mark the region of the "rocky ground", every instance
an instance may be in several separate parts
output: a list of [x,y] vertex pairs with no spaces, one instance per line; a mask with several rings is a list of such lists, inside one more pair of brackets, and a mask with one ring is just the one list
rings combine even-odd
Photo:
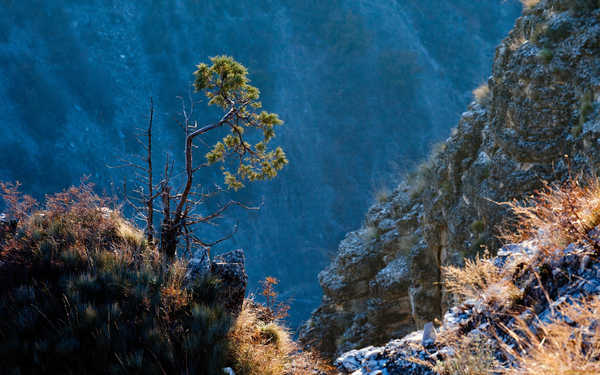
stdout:
[[[600,296],[600,260],[595,256],[589,255],[589,246],[578,243],[573,243],[541,261],[539,243],[535,241],[528,241],[523,243],[507,245],[500,249],[497,257],[490,260],[502,273],[509,262],[513,266],[531,264],[530,270],[512,276],[512,280],[522,293],[520,300],[512,305],[508,303],[501,307],[489,298],[489,293],[484,293],[478,298],[469,299],[458,305],[451,308],[444,316],[442,326],[434,330],[433,325],[426,325],[425,335],[423,330],[414,332],[401,339],[388,342],[385,346],[377,347],[372,346],[347,352],[340,356],[335,363],[340,373],[357,375],[366,374],[373,375],[382,374],[423,375],[436,374],[427,363],[433,366],[440,361],[446,361],[455,355],[455,345],[445,340],[436,341],[436,334],[442,337],[450,332],[459,332],[458,337],[464,337],[492,342],[489,347],[496,348],[492,355],[510,366],[515,365],[502,349],[503,345],[514,346],[515,342],[512,336],[507,333],[507,328],[518,331],[520,320],[526,321],[532,331],[539,330],[540,325],[563,320],[570,325],[574,336],[578,329],[589,329],[591,335],[597,335],[598,324],[593,324],[588,327],[581,327],[560,312],[562,307],[574,305],[583,299],[588,299]],[[590,236],[600,245],[599,230],[594,230]],[[512,308],[512,313],[507,313]]]
[[595,171],[600,167],[600,11],[595,1],[544,0],[524,13],[506,39],[498,46],[488,86],[477,91],[475,100],[463,115],[458,125],[446,142],[438,146],[429,159],[389,196],[383,198],[368,211],[362,228],[348,234],[340,244],[336,258],[318,277],[324,292],[322,303],[303,328],[300,337],[307,343],[332,356],[367,345],[383,345],[391,339],[401,337],[442,315],[453,301],[441,286],[441,267],[448,265],[460,265],[466,257],[472,257],[485,245],[493,252],[500,247],[497,228],[511,217],[508,209],[496,203],[526,197],[542,186],[542,181],[562,181],[573,171]]

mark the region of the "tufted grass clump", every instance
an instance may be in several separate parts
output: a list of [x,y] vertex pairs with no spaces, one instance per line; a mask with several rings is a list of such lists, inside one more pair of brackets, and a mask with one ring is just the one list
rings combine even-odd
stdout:
[[304,351],[291,339],[289,331],[279,319],[273,319],[274,313],[267,307],[257,303],[251,299],[247,299],[229,334],[229,356],[228,363],[237,375],[306,375],[318,373],[323,374],[334,373],[333,368],[329,365],[315,353]]
[[374,195],[375,195],[375,200],[379,203],[381,204],[387,202],[390,198],[392,194],[392,193],[388,188],[384,187],[377,189]]
[[529,9],[532,8],[537,5],[540,1],[541,0],[520,0],[523,5],[525,9]]
[[493,259],[486,250],[482,255],[476,255],[474,259],[466,259],[463,267],[449,266],[443,267],[444,283],[445,289],[460,301],[481,298],[485,304],[497,306],[503,308],[509,308],[522,297],[522,293],[510,278],[511,274],[509,270],[498,267],[494,264]]
[[419,164],[415,170],[409,173],[406,177],[406,182],[409,186],[409,194],[411,199],[415,199],[425,192],[428,188],[432,186],[438,177],[437,169],[439,160],[442,158],[447,149],[447,145],[446,142],[439,142],[432,145],[430,155]]
[[375,240],[379,240],[380,236],[379,229],[375,226],[371,224],[370,224],[363,228],[362,228],[359,234],[360,237],[363,241],[368,242]]
[[597,177],[583,178],[577,177],[560,184],[553,184],[545,183],[544,187],[526,200],[521,202],[516,201],[503,203],[515,214],[515,221],[504,232],[501,237],[505,242],[514,243],[522,242],[526,240],[536,240],[539,247],[545,255],[550,255],[571,243],[579,243],[589,247],[591,251],[599,252],[600,250],[595,240],[590,238],[589,231],[600,224],[600,181]]
[[474,90],[473,91],[473,95],[478,104],[485,105],[490,104],[491,100],[491,91],[488,84],[484,83],[478,87]]
[[117,210],[107,209],[109,202],[94,193],[91,184],[85,184],[48,197],[43,207],[33,205],[21,206],[7,207],[10,216],[21,215],[15,230],[0,243],[0,364],[4,373],[103,374],[167,374],[182,373],[219,374],[224,362],[230,318],[215,302],[215,283],[209,280],[183,288],[184,260],[166,261],[153,246],[145,242],[142,232],[126,221]]
[[452,346],[455,355],[443,361],[437,361],[434,366],[430,366],[438,375],[479,375],[494,374],[494,371],[498,369],[500,365],[499,361],[495,358],[495,349],[489,340],[481,336],[469,337],[471,336],[463,336],[459,337],[455,337]]
[[291,341],[287,330],[273,322],[266,322],[261,319],[257,307],[253,306],[253,301],[246,301],[240,314],[236,320],[230,334],[231,344],[231,352],[233,363],[233,369],[236,374],[247,375],[275,375],[284,373],[288,360],[288,356],[293,350]]
[[329,366],[318,354],[303,350],[292,340],[290,332],[283,322],[283,318],[287,315],[289,306],[277,300],[277,294],[273,288],[277,284],[277,280],[268,276],[262,283],[263,287],[262,295],[266,297],[267,305],[258,303],[251,297],[245,300],[241,312],[235,321],[229,333],[229,350],[227,365],[231,367],[237,375],[300,375],[331,374],[335,373],[333,367]]

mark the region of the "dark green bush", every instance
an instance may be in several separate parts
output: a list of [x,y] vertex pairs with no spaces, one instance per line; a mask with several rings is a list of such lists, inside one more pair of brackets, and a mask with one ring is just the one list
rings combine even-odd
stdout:
[[32,212],[18,224],[17,232],[3,242],[0,254],[0,360],[2,373],[27,374],[166,374],[219,374],[222,368],[230,317],[215,302],[215,282],[209,280],[185,289],[183,285],[184,261],[166,262],[156,250],[144,242],[142,233],[122,219],[118,213],[101,208],[103,202],[85,185],[49,198],[44,210]]

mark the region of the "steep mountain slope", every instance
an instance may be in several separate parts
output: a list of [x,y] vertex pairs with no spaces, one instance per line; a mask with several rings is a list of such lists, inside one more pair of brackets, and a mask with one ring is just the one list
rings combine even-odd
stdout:
[[347,235],[340,245],[337,257],[318,277],[324,292],[323,302],[303,329],[302,337],[330,355],[360,346],[382,344],[391,338],[401,336],[440,316],[450,301],[440,284],[442,266],[462,263],[465,256],[473,256],[486,244],[492,251],[498,248],[497,227],[511,217],[506,208],[496,203],[526,197],[542,185],[542,181],[561,181],[569,175],[569,170],[595,172],[600,166],[600,118],[598,109],[600,96],[600,12],[596,1],[547,0],[524,12],[509,35],[497,48],[488,92],[482,88],[477,94],[478,100],[470,104],[453,133],[422,166],[383,201],[370,208],[362,228]]
[[[267,274],[279,278],[286,297],[294,297],[295,320],[304,319],[318,303],[320,294],[315,275],[326,263],[325,249],[333,249],[344,233],[358,225],[376,187],[384,183],[393,172],[392,165],[405,165],[424,156],[429,144],[450,128],[468,101],[470,88],[487,78],[493,48],[514,22],[520,8],[519,2],[457,0],[452,2],[433,1],[282,1],[264,0],[240,1],[154,0],[141,2],[85,0],[26,1],[0,1],[0,150],[0,179],[18,180],[38,196],[76,183],[82,174],[89,174],[96,183],[111,192],[111,181],[118,187],[130,171],[105,168],[118,163],[123,154],[139,150],[132,134],[146,123],[148,97],[153,95],[156,106],[156,163],[161,164],[166,150],[179,161],[181,137],[176,121],[181,105],[176,96],[187,96],[195,64],[217,54],[230,54],[249,68],[254,85],[261,89],[265,108],[280,114],[287,124],[276,140],[287,151],[291,164],[278,181],[259,185],[235,197],[253,203],[266,202],[261,213],[241,213],[228,224],[241,223],[234,241],[225,243],[226,249],[240,246],[247,250],[252,289]],[[198,122],[210,122],[212,113],[197,105]],[[227,231],[231,225],[206,229],[208,238]]]

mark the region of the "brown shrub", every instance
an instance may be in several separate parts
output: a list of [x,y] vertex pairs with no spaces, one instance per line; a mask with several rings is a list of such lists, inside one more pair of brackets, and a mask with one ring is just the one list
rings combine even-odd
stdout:
[[6,207],[6,214],[8,215],[7,219],[21,221],[37,206],[37,202],[33,197],[21,193],[19,189],[21,185],[19,182],[14,183],[0,182],[0,196]]

